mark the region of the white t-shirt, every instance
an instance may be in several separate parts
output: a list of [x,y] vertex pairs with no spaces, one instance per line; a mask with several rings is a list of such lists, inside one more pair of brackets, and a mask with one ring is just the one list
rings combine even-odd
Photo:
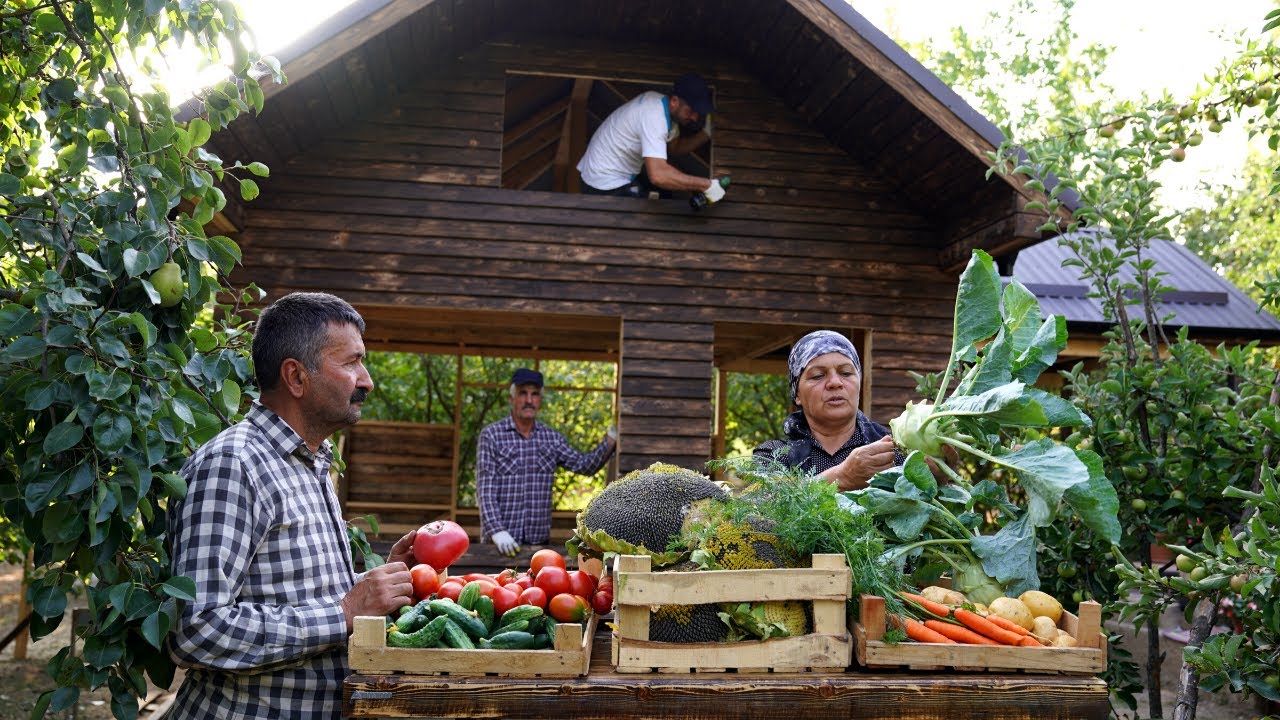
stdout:
[[643,157],[667,158],[667,143],[679,135],[679,127],[672,122],[666,95],[650,90],[632,99],[610,114],[592,137],[584,154],[577,166],[583,181],[599,190],[613,190],[630,182],[643,168]]

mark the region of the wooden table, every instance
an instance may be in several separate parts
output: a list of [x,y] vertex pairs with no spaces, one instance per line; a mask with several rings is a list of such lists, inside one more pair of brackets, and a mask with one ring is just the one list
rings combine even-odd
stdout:
[[350,675],[343,687],[343,715],[353,718],[506,718],[512,720],[638,720],[646,718],[696,718],[700,720],[745,720],[749,718],[782,718],[789,720],[864,718],[909,720],[970,718],[1030,719],[1071,718],[1107,719],[1109,707],[1107,686],[1097,677],[1030,674],[871,672],[780,674],[619,674],[611,667],[609,631],[605,629],[595,636],[590,674],[577,678],[440,677],[400,675]]

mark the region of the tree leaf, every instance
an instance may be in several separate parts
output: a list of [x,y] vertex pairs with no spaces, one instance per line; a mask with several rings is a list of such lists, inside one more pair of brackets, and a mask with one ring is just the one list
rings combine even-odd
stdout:
[[240,180],[240,191],[243,200],[250,201],[256,198],[259,194],[259,188],[256,182],[247,178]]
[[158,650],[163,650],[164,640],[170,629],[168,615],[158,609],[143,620],[140,630],[144,638],[154,647]]
[[56,455],[78,444],[84,438],[84,428],[80,423],[72,421],[65,421],[57,425],[46,435],[42,447],[45,455]]
[[42,355],[46,347],[45,341],[34,336],[24,335],[0,351],[0,362],[15,363]]
[[124,656],[124,647],[122,642],[111,641],[100,635],[91,635],[85,639],[83,650],[83,656],[86,662],[97,668],[106,668],[112,666]]
[[166,595],[177,599],[189,602],[193,602],[196,598],[197,589],[194,580],[185,576],[174,576],[165,581],[161,587],[161,591]]

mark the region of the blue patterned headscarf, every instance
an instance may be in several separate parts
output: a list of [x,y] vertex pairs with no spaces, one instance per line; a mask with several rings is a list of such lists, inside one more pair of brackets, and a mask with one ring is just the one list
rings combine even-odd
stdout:
[[807,365],[816,357],[833,352],[841,353],[851,360],[857,371],[861,376],[861,367],[859,355],[851,342],[845,337],[837,332],[826,330],[819,330],[807,334],[793,345],[788,360],[791,396],[794,403],[798,400],[798,385],[800,376]]

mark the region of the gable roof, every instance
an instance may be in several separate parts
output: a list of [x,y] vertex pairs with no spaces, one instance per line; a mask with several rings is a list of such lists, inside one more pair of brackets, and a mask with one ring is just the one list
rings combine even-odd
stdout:
[[620,77],[616,68],[601,68],[601,78],[666,82],[690,68],[661,61],[662,49],[679,48],[679,65],[703,57],[699,68],[715,86],[716,70],[745,69],[806,123],[857,162],[875,171],[939,231],[939,265],[952,271],[961,269],[975,247],[999,256],[1042,240],[1043,217],[1022,208],[1037,196],[1015,180],[995,175],[987,181],[988,153],[1005,139],[997,128],[843,0],[544,0],[358,0],[278,53],[290,84],[264,84],[268,105],[261,116],[241,116],[228,131],[215,134],[215,151],[226,160],[262,160],[271,166],[304,152],[325,134],[378,107],[483,43],[566,37],[577,48],[635,46],[635,78]]
[[[1167,325],[1171,327],[1187,326],[1193,334],[1244,340],[1280,341],[1280,320],[1263,310],[1242,291],[1217,273],[1189,249],[1177,243],[1164,240],[1153,240],[1144,257],[1154,261],[1156,271],[1165,273],[1161,281],[1176,289],[1162,295],[1158,306],[1161,311],[1173,314]],[[1036,295],[1044,313],[1062,315],[1070,325],[1104,327],[1111,325],[1104,317],[1099,299],[1087,297],[1090,289],[1077,267],[1062,264],[1075,256],[1070,249],[1055,241],[1047,241],[1018,252],[1013,275]],[[1114,242],[1104,240],[1113,250]]]

